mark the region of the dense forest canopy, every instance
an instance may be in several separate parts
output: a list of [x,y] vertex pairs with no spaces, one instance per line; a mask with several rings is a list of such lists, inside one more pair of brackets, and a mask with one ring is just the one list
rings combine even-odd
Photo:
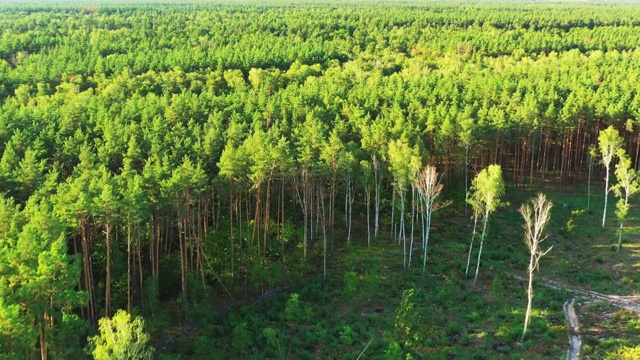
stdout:
[[[462,212],[472,177],[491,164],[498,164],[510,186],[537,190],[551,183],[568,185],[587,181],[599,132],[612,124],[621,134],[633,168],[640,166],[640,5],[631,3],[352,2],[197,3],[33,4],[0,3],[0,258],[0,322],[0,349],[5,357],[82,357],[87,331],[95,331],[99,320],[126,308],[154,320],[166,302],[177,303],[174,319],[188,320],[196,307],[219,296],[247,299],[298,280],[327,273],[347,243],[367,244],[372,238],[401,243],[427,221],[414,214],[427,211],[415,186],[420,169],[431,163],[442,175],[445,195]],[[233,351],[243,355],[243,346],[234,339]]]

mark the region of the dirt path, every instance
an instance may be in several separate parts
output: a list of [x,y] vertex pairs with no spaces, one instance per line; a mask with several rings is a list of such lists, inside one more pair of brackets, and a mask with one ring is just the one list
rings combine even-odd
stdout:
[[[572,297],[564,303],[563,309],[569,325],[569,347],[567,351],[567,360],[578,359],[581,351],[582,340],[579,331],[579,319],[574,307],[575,299],[579,297],[587,302],[605,302],[616,307],[640,313],[640,295],[636,295],[624,296],[603,294],[586,289],[574,287],[568,284],[554,280],[544,279],[536,279],[538,284],[558,290],[565,290],[573,293]],[[516,275],[510,275],[518,280],[525,281],[523,277]]]

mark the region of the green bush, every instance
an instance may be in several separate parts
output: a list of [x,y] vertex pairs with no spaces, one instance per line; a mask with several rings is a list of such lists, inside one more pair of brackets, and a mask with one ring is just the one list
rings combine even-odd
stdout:
[[356,272],[352,271],[349,271],[344,274],[343,278],[345,287],[345,292],[349,294],[349,293],[353,293],[357,288],[359,284],[360,281],[358,277]]
[[247,322],[243,322],[236,325],[233,330],[232,334],[233,340],[232,339],[233,348],[241,353],[253,346],[253,336],[248,327]]
[[352,329],[349,325],[344,325],[340,331],[339,332],[339,336],[343,343],[350,346],[354,343],[356,336],[356,335]]
[[305,307],[300,300],[300,295],[296,293],[293,293],[287,302],[285,307],[285,311],[284,315],[286,321],[291,322],[298,323],[302,323],[307,321],[313,317],[313,313],[310,307]]
[[130,314],[124,310],[118,310],[116,314],[111,318],[103,318],[99,320],[99,334],[88,339],[88,350],[96,360],[124,359],[139,360],[153,358],[154,348],[148,345],[149,335],[144,332],[144,320],[140,317],[136,317],[132,319]]

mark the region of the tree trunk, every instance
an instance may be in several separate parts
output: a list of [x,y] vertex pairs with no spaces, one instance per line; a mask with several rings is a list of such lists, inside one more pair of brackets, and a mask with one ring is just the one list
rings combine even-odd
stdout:
[[472,237],[470,244],[470,248],[469,250],[466,268],[465,273],[465,278],[466,276],[467,278],[470,265],[470,261],[474,242],[475,237],[477,232],[477,228],[478,218],[477,214],[474,214],[474,223]]
[[110,241],[111,229],[111,225],[108,220],[105,225],[106,239],[106,269],[105,292],[105,317],[110,317],[111,297],[111,246]]
[[395,242],[395,189],[392,193],[392,207],[391,226],[391,241]]
[[233,241],[233,207],[234,209],[233,193],[229,192],[229,239],[231,250],[231,279],[235,278],[235,265],[236,261],[235,256],[235,245]]
[[324,195],[322,189],[319,189],[319,193],[321,209],[319,212],[319,216],[321,216],[323,236],[323,280],[326,280],[327,272],[327,242],[325,212],[324,199]]
[[371,192],[370,185],[367,185],[365,192],[366,202],[366,206],[367,226],[367,247],[370,247],[371,234],[370,217]]
[[591,190],[591,182],[593,163],[593,158],[590,154],[589,156],[588,173],[588,184],[587,191],[588,189],[587,198],[587,210],[589,210],[590,206],[590,202],[591,194],[590,196]]
[[481,237],[481,242],[479,250],[476,268],[474,280],[474,285],[476,285],[481,261],[481,256],[483,248],[483,245],[486,233],[487,223],[488,223],[489,211],[490,204],[487,204],[485,213],[483,221],[483,229]]
[[80,226],[81,244],[83,255],[83,263],[84,281],[85,289],[87,292],[89,297],[87,306],[88,310],[89,322],[95,325],[96,323],[95,305],[92,270],[91,261],[91,257],[89,239],[87,234],[86,223],[86,219],[80,219]]
[[379,231],[379,223],[380,201],[380,193],[381,177],[379,173],[379,168],[380,164],[375,156],[373,157],[374,179],[375,201],[374,231],[374,237],[378,237]]
[[602,224],[602,228],[606,227],[605,226],[605,222],[607,209],[608,202],[609,184],[610,171],[609,164],[606,164],[605,186],[604,209],[603,212]]
[[527,306],[525,314],[525,319],[523,331],[519,342],[522,343],[524,339],[530,319],[532,303],[533,293],[532,285],[534,268],[535,267],[534,260],[535,254],[532,250],[529,266],[528,268],[529,278],[527,290]]
[[39,334],[40,352],[41,360],[47,360],[48,357],[46,339],[45,335],[46,329],[46,314],[47,313],[43,314],[43,320],[40,324],[39,329]]
[[179,209],[177,214],[178,218],[178,229],[179,251],[180,255],[181,277],[181,285],[183,305],[185,312],[186,317],[187,305],[187,265],[186,252],[185,233],[184,218],[182,214],[181,215]]
[[411,212],[411,227],[410,234],[409,251],[408,268],[412,267],[411,266],[412,254],[413,250],[414,230],[416,208],[415,199],[416,191],[415,186],[412,185],[412,191]]
[[406,270],[407,266],[407,247],[406,240],[404,219],[405,217],[405,191],[401,189],[400,194],[400,202],[401,200],[400,209],[400,222],[398,236],[398,241],[402,243],[403,249],[403,266]]

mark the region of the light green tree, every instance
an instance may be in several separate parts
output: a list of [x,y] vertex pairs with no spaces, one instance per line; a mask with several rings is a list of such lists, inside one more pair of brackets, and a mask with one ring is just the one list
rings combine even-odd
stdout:
[[629,197],[639,192],[640,190],[640,185],[637,180],[637,172],[632,168],[631,159],[621,147],[616,154],[620,159],[615,169],[615,173],[618,183],[610,188],[619,199],[616,206],[616,215],[620,224],[618,232],[618,238],[617,251],[619,251],[621,247],[623,227],[625,221],[629,210]]
[[[415,178],[418,173],[421,166],[421,160],[419,156],[419,150],[415,147],[410,147],[406,138],[402,138],[391,142],[389,145],[389,170],[393,176],[394,198],[396,194],[399,198],[399,222],[397,230],[397,240],[403,244],[404,267],[407,268],[408,263],[405,225],[406,197],[407,187],[414,183]],[[392,210],[392,238],[396,239],[395,224],[394,220],[395,210],[395,201]]]
[[618,131],[612,126],[610,126],[606,129],[601,131],[598,137],[598,149],[602,158],[602,162],[606,169],[605,182],[605,191],[604,206],[602,222],[602,227],[605,228],[606,215],[608,200],[610,172],[610,166],[613,159],[617,152],[623,145],[623,140]]
[[111,318],[106,317],[99,320],[99,334],[88,339],[90,352],[96,360],[116,360],[127,359],[131,360],[146,359],[153,359],[154,348],[148,345],[149,335],[144,332],[144,320],[140,317],[132,318],[130,314],[124,310],[118,310],[115,315]]
[[477,261],[474,282],[476,285],[481,260],[481,256],[486,235],[487,226],[490,214],[494,212],[501,204],[500,199],[505,192],[505,187],[502,175],[502,170],[500,165],[494,164],[483,170],[474,178],[467,201],[473,208],[475,214],[483,214],[483,227]]

